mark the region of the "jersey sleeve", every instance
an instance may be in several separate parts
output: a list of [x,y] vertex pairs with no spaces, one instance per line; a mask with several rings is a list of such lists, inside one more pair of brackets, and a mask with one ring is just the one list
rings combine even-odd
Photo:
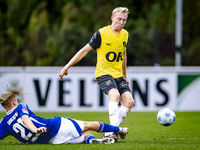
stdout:
[[19,107],[18,106],[18,111],[20,118],[24,115],[28,115],[29,117],[30,111],[30,110],[27,104],[21,103]]
[[96,50],[96,49],[100,47],[101,43],[101,36],[99,31],[98,31],[95,33],[94,34],[88,44],[94,49]]

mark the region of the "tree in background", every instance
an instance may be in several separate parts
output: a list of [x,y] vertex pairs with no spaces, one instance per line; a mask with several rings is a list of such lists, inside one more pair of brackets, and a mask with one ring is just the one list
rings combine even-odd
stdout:
[[[127,23],[125,27],[130,33],[130,40],[127,52],[128,56],[128,66],[151,66],[157,64],[164,66],[175,66],[175,0],[166,1],[154,0],[128,0],[124,1],[108,0],[99,0],[95,1],[87,0],[6,0],[0,0],[0,66],[60,66],[65,64],[84,44],[88,42],[96,30],[111,23],[111,12],[115,7],[122,6],[128,7],[130,12]],[[200,18],[200,1],[189,1],[183,0],[183,40],[182,61],[184,66],[200,66],[200,60],[197,55],[200,53],[200,29],[197,22]],[[92,66],[96,64],[96,52],[94,51],[88,55],[89,59],[85,59],[76,65],[83,66]]]

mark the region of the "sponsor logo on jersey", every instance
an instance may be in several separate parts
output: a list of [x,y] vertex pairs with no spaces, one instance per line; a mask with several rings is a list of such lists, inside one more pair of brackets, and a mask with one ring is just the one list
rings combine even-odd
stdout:
[[27,113],[28,115],[28,110],[26,109],[22,109],[23,113]]
[[123,43],[124,48],[125,47],[127,46],[127,45],[125,41]]
[[92,43],[94,39],[93,36],[90,41]]

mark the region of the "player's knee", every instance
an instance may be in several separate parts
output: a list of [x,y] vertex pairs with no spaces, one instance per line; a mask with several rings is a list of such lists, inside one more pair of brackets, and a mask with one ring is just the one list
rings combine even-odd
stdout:
[[116,100],[119,100],[120,98],[120,94],[117,92],[112,95],[114,96]]
[[108,95],[110,99],[110,100],[115,101],[119,101],[120,97],[120,93],[116,90],[111,90],[108,94]]
[[129,102],[129,106],[133,107],[132,106],[134,105],[134,101],[132,97]]
[[134,100],[131,93],[130,92],[126,92],[122,95],[121,99],[123,104],[129,108],[133,108],[132,107],[134,104]]
[[130,109],[131,109],[134,104],[134,100],[132,99],[129,100],[125,102],[127,103],[123,106],[125,106]]
[[130,110],[134,104],[134,100],[133,100],[132,96],[128,98],[125,100],[125,101],[126,104],[125,104]]
[[88,122],[83,122],[84,126],[84,131],[89,131],[90,129],[90,123]]
[[131,108],[134,104],[134,100],[132,96],[133,95],[130,95],[127,97],[129,106],[131,106]]

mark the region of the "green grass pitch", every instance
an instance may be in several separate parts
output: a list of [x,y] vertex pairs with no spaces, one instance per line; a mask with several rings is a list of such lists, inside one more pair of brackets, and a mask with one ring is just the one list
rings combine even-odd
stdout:
[[[158,122],[156,118],[157,116],[157,112],[130,112],[124,123],[121,126],[129,128],[129,133],[125,140],[121,140],[121,143],[107,144],[82,144],[54,145],[48,144],[34,145],[30,145],[22,144],[14,138],[10,136],[1,141],[0,142],[0,149],[3,150],[33,150],[62,150],[66,149],[71,150],[71,149],[90,150],[100,150],[98,149],[107,150],[111,149],[116,150],[137,150],[141,149],[148,150],[171,150],[200,150],[200,112],[176,112],[176,119],[175,123],[171,126],[167,127],[161,126]],[[46,117],[48,118],[56,116],[65,116],[70,117],[76,119],[87,121],[101,121],[109,124],[108,112],[55,112],[45,112],[35,113],[42,117]],[[92,132],[97,138],[101,138],[102,133]],[[6,114],[1,112],[0,115],[0,119]]]

